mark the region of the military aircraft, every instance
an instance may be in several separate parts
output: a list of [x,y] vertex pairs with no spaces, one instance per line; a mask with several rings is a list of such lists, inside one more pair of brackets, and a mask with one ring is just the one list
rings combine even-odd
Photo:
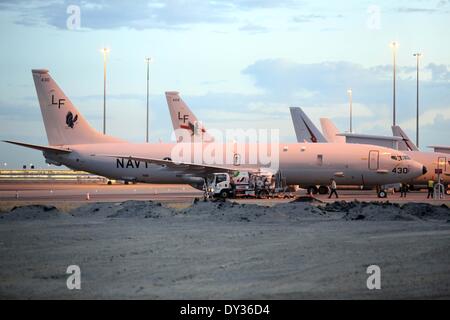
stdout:
[[[332,177],[340,184],[363,184],[368,183],[380,185],[402,181],[407,181],[423,174],[427,170],[422,164],[412,160],[406,155],[391,149],[367,145],[356,145],[348,144],[337,147],[333,144],[293,143],[289,144],[275,143],[192,143],[188,142],[168,143],[132,143],[100,133],[91,126],[54,81],[47,70],[37,69],[32,72],[49,145],[45,146],[13,141],[4,141],[17,145],[42,151],[47,162],[56,165],[64,165],[72,169],[86,171],[110,178],[133,182],[162,183],[186,183],[198,187],[202,185],[209,173],[226,172],[233,173],[244,168],[256,170],[276,170],[275,174],[281,174],[286,180],[287,184],[303,185],[314,184],[327,184]],[[271,150],[266,157],[260,157],[261,151]],[[207,155],[214,153],[213,162]],[[180,113],[179,117],[185,119],[186,114]],[[393,159],[393,155],[402,157]]]
[[[438,173],[448,193],[448,186],[450,182],[450,158],[448,154],[435,152],[424,152],[420,151],[399,126],[393,126],[392,129],[394,136],[383,136],[349,133],[341,133],[330,119],[326,118],[320,118],[324,138],[331,143],[344,144],[370,144],[378,146],[392,147],[402,152],[398,153],[392,153],[391,158],[400,160],[406,155],[414,160],[424,164],[429,170],[421,176],[413,178],[407,182],[411,188],[428,185],[426,184],[430,180],[437,182]],[[306,118],[301,123],[309,122],[312,127],[308,129],[312,131],[318,130],[307,116],[303,113]]]

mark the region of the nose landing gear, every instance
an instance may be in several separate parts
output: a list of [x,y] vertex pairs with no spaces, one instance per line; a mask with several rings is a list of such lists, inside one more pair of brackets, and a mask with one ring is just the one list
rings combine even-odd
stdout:
[[387,191],[383,188],[381,186],[377,186],[376,189],[378,198],[386,198],[387,196]]

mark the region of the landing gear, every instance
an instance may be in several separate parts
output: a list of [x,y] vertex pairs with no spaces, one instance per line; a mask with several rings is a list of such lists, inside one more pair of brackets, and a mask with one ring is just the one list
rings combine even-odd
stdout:
[[204,181],[202,189],[203,191],[203,201],[208,201],[206,200],[210,198],[210,195],[208,189],[207,180],[205,179],[203,179]]
[[269,192],[266,190],[261,190],[258,195],[258,198],[263,199],[267,199],[269,196]]
[[319,192],[317,187],[315,186],[310,186],[307,188],[307,192],[309,195],[316,194]]
[[387,193],[386,190],[384,190],[381,186],[377,186],[376,189],[378,198],[385,198],[387,197]]
[[380,190],[378,193],[378,197],[381,198],[386,198],[387,196],[387,192],[384,190]]
[[326,186],[320,186],[318,189],[318,193],[322,195],[330,193],[329,192],[329,188]]

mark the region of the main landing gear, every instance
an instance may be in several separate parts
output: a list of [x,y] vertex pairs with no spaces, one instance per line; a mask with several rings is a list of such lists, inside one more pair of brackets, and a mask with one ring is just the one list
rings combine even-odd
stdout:
[[319,194],[324,195],[329,193],[329,188],[326,186],[321,185],[321,186],[318,187],[314,186],[309,186],[307,189],[307,193],[311,195],[314,194]]

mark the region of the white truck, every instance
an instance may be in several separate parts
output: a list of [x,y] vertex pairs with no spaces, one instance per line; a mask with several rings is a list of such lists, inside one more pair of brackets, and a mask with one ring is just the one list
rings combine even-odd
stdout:
[[293,195],[289,192],[289,188],[287,186],[283,186],[283,182],[278,179],[278,176],[268,172],[255,172],[243,171],[245,172],[236,171],[234,175],[230,175],[229,173],[215,173],[210,175],[207,180],[207,197],[224,198],[257,198],[280,197],[292,197]]

